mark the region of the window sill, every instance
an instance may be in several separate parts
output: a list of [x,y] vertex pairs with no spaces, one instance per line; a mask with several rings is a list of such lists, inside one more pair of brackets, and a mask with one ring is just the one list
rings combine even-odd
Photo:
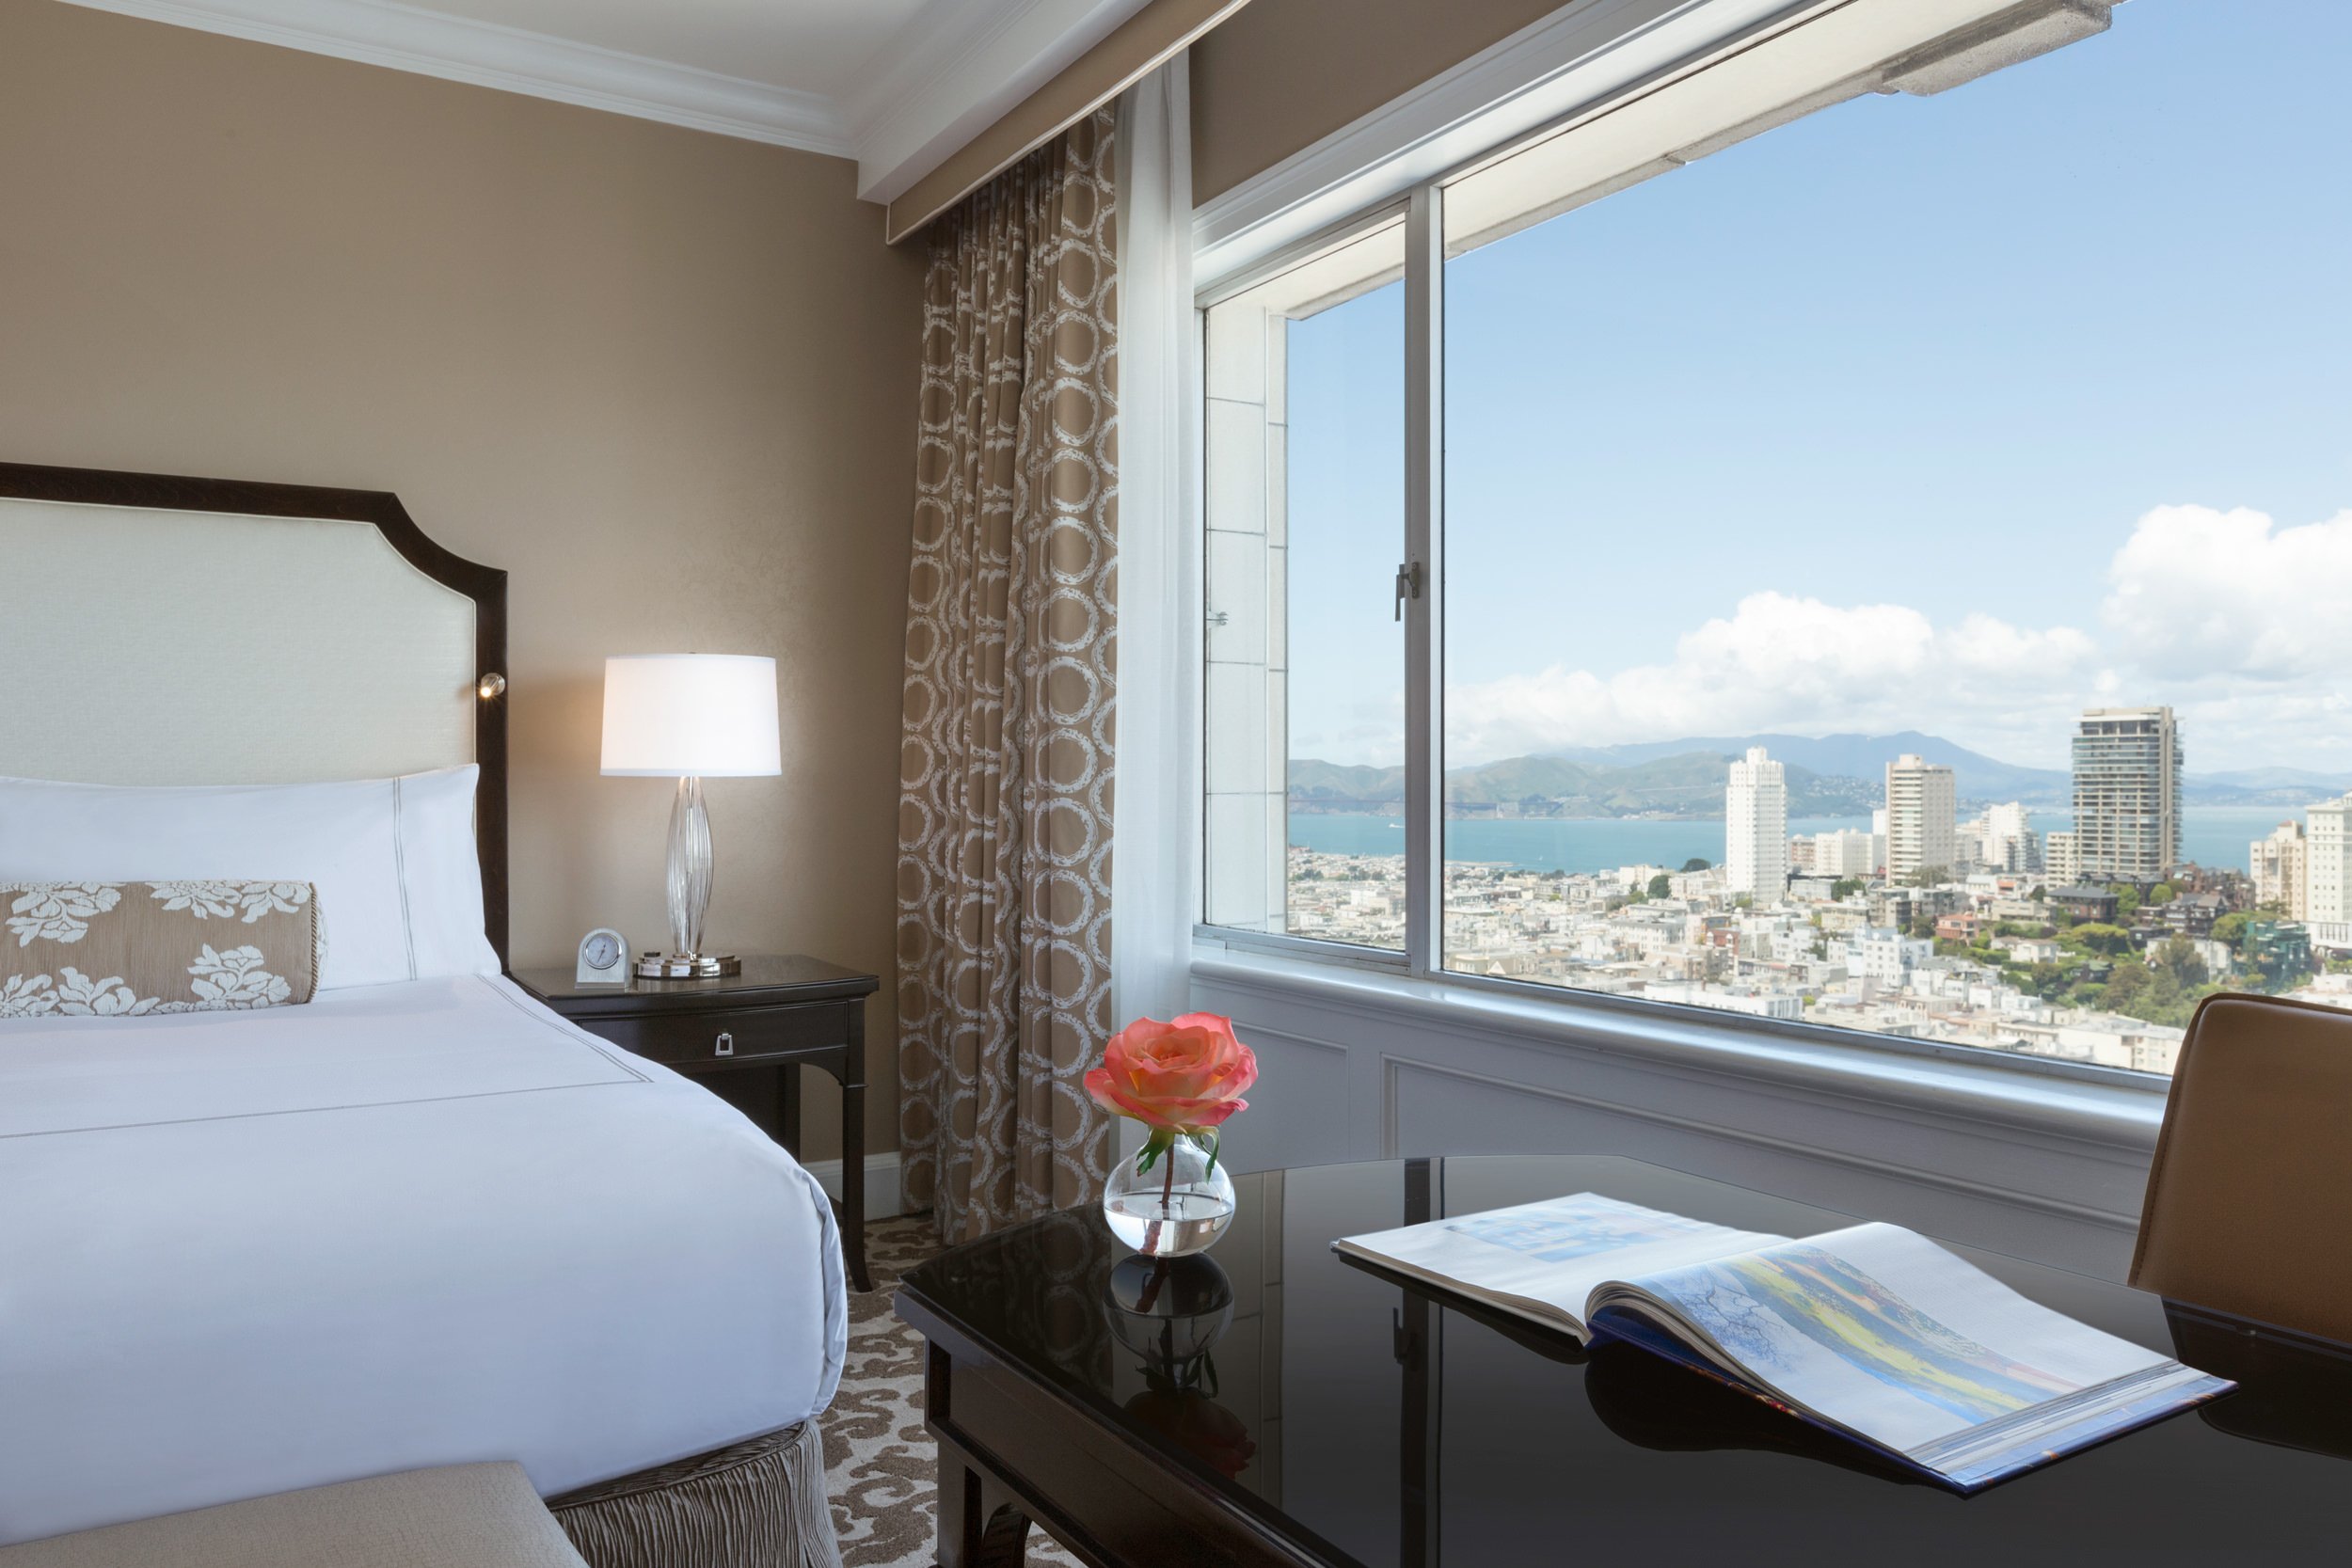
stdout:
[[1782,1094],[1839,1101],[1859,1108],[1970,1125],[2012,1136],[2093,1146],[2145,1160],[2155,1145],[2169,1082],[2144,1075],[1922,1042],[1822,1039],[1825,1030],[1655,1004],[1627,1004],[1459,979],[1420,979],[1343,962],[1242,951],[1205,942],[1195,945],[1193,981],[1457,1037],[1597,1056],[1666,1075],[1737,1082]]

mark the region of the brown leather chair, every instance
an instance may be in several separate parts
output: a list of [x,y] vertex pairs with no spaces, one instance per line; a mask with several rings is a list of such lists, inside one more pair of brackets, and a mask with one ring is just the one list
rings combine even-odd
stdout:
[[2129,1282],[2169,1299],[2340,1341],[2352,1342],[2352,1011],[2258,996],[2218,993],[2199,1006],[2183,1043],[2146,1192]]

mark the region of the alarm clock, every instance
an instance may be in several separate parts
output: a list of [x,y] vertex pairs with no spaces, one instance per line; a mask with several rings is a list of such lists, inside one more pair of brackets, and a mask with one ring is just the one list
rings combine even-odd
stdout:
[[627,986],[630,976],[628,943],[621,934],[611,928],[599,927],[587,933],[579,944],[576,984]]

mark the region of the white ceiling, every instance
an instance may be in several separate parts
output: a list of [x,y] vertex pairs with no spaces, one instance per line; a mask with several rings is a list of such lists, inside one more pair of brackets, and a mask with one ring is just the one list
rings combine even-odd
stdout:
[[807,92],[834,95],[916,13],[935,7],[923,0],[407,0],[418,8],[577,41],[610,50]]
[[1146,0],[66,0],[73,4],[739,136],[857,159],[861,197],[885,201],[901,193],[944,158],[1144,6]]

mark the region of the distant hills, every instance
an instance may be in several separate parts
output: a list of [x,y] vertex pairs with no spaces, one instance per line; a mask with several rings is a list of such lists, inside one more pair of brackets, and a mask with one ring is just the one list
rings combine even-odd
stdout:
[[[1882,803],[1884,764],[1906,752],[1954,769],[1956,792],[1963,802],[2019,800],[2033,806],[2070,805],[2072,778],[2066,770],[2018,767],[1919,731],[1879,736],[1851,734],[1812,737],[1778,734],[1708,737],[1570,750],[1447,770],[1445,789],[1449,816],[1486,816],[1500,810],[1560,817],[1720,816],[1724,809],[1727,762],[1759,744],[1786,765],[1791,817],[1864,815]],[[1290,799],[1294,811],[1393,813],[1404,809],[1404,770],[1295,759],[1290,763]],[[2352,777],[2275,767],[2184,777],[2185,803],[2296,806],[2328,799],[2352,789]]]
[[1556,755],[1610,766],[1623,766],[1677,753],[1703,752],[1727,759],[1740,755],[1751,746],[1766,746],[1773,758],[1824,776],[1871,781],[1874,805],[1883,790],[1885,765],[1902,753],[1918,754],[1928,762],[1954,768],[1956,792],[1964,799],[2062,805],[2071,800],[2072,775],[2066,770],[2016,767],[1939,737],[1914,731],[1884,735],[1842,734],[1818,737],[1775,734],[1698,738],[1613,747],[1566,750]]
[[[1692,752],[1617,766],[1545,756],[1519,757],[1447,772],[1445,792],[1450,815],[1487,815],[1497,807],[1518,808],[1522,815],[1569,817],[1721,816],[1725,805],[1725,756],[1710,752]],[[1335,765],[1311,759],[1294,759],[1290,766],[1290,800],[1294,810],[1387,813],[1403,810],[1404,769]],[[1848,778],[1825,778],[1797,765],[1787,769],[1791,816],[1842,816],[1867,813],[1878,803],[1879,784]]]
[[2184,792],[2192,803],[2301,805],[2338,797],[2352,789],[2352,776],[2326,774],[2299,768],[2269,768],[2201,775],[2185,774]]

